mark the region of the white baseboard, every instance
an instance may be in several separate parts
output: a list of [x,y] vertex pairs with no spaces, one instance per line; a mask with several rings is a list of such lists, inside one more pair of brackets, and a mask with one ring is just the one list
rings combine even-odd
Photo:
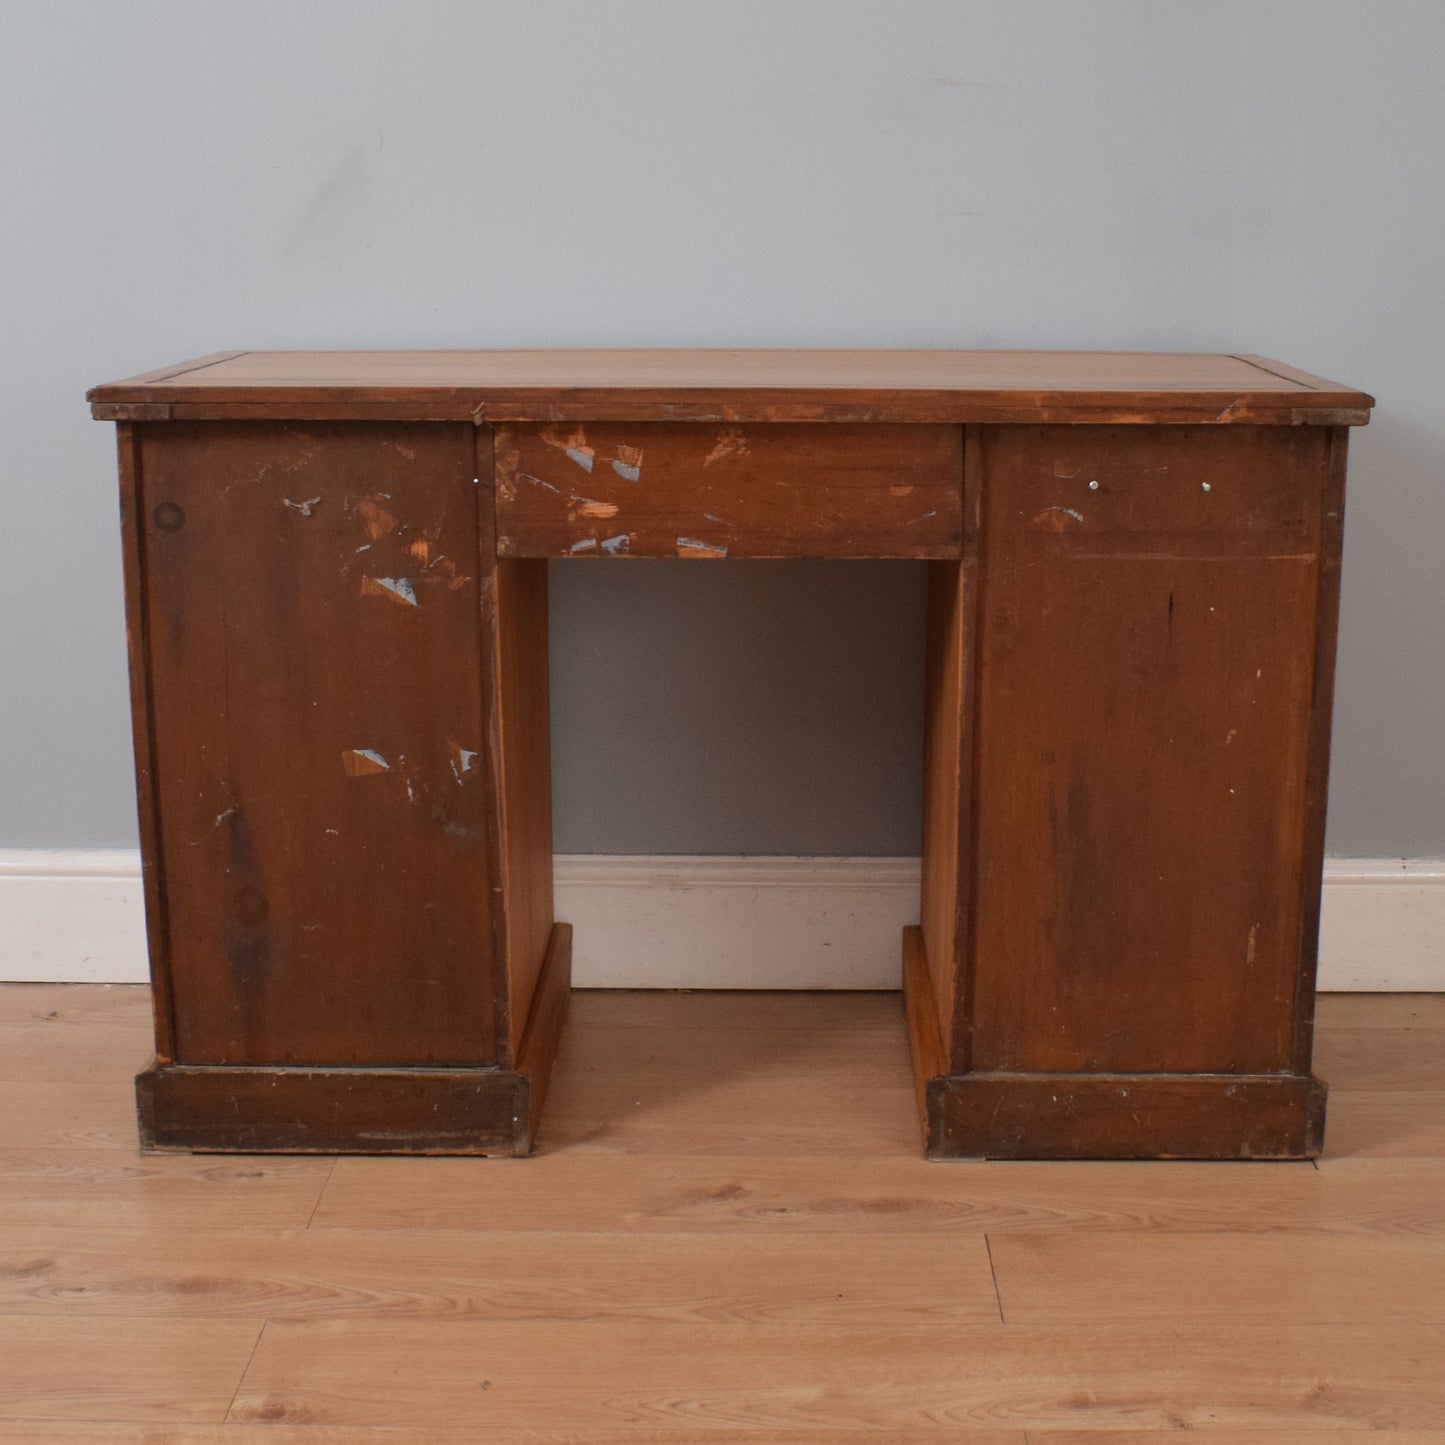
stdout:
[[[574,980],[583,987],[804,988],[868,989],[897,987],[899,929],[917,919],[917,859],[561,856],[556,859],[557,916],[575,925]],[[0,851],[0,981],[141,982],[147,977],[139,856],[128,850]],[[1445,991],[1445,860],[1341,859],[1326,863],[1319,986],[1328,991]]]
[[140,858],[136,850],[0,850],[0,981],[136,983],[148,979]]

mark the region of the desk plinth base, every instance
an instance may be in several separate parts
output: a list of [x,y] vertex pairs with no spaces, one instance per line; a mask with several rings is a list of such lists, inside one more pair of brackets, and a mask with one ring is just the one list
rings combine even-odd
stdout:
[[532,1150],[570,993],[571,925],[556,924],[535,999],[519,1049],[517,1068],[338,1068],[193,1066],[158,1063],[136,1077],[139,1134],[143,1150],[188,1152],[450,1155],[526,1155]]
[[903,981],[913,1072],[928,1158],[935,1160],[990,1159],[1308,1159],[1321,1154],[1327,1086],[1310,1075],[948,1073],[919,928],[904,929]]

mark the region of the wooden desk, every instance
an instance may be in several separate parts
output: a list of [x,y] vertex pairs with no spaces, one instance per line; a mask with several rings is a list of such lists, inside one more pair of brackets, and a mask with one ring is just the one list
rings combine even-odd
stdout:
[[1367,420],[1370,397],[1257,357],[1059,353],[714,352],[226,353],[92,390],[94,415],[118,422],[132,687],[158,1059],[137,1081],[142,1142],[163,1149],[524,1154],[532,1146],[569,989],[570,929],[553,920],[546,648],[546,559],[865,557],[929,560],[922,924],[904,931],[902,980],[927,1151],[934,1157],[1300,1157],[1321,1149],[1325,1087],[1309,1073],[1347,430]]

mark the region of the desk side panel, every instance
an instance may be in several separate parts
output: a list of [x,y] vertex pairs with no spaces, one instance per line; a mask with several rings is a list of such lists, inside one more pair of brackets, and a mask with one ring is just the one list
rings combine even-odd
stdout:
[[501,821],[506,939],[504,950],[508,1008],[501,1040],[504,1062],[514,1067],[520,1059],[522,1041],[536,1002],[539,979],[553,931],[553,857],[550,761],[547,562],[539,559],[500,559],[495,566],[497,695],[496,718],[500,729],[498,793],[502,800]]
[[185,1065],[424,1066],[497,1063],[493,848],[489,847],[490,779],[473,431],[468,425],[175,423],[140,428],[137,524],[142,533],[160,870],[166,903],[165,951],[174,1013],[176,1061]]
[[1299,1067],[1294,1051],[1302,882],[1309,869],[1307,815],[1323,526],[1331,441],[1326,428],[995,428],[984,432],[984,563],[978,751],[978,876],[974,927],[973,1070],[1033,1073],[1283,1073]]

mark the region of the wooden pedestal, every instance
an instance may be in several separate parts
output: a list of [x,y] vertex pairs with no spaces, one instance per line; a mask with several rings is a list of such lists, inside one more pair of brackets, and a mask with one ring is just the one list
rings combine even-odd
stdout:
[[118,421],[137,764],[158,1060],[137,1082],[146,1147],[270,1152],[526,1153],[532,1145],[569,988],[570,929],[553,921],[545,572],[548,558],[893,557],[929,564],[922,923],[905,934],[904,994],[929,1156],[1299,1158],[1321,1149],[1324,1088],[1309,1071],[1347,425],[1366,419],[1369,398],[1259,359],[817,354],[254,356],[242,352],[96,389],[95,413]]

